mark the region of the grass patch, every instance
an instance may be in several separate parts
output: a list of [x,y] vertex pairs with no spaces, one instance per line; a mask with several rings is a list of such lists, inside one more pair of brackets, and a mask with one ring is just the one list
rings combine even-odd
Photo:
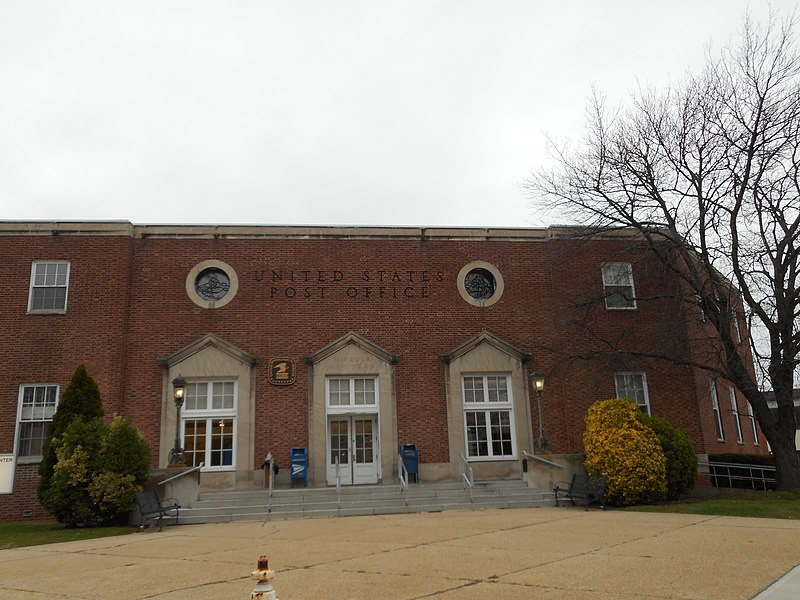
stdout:
[[631,507],[625,510],[645,512],[658,512],[747,517],[789,519],[800,519],[800,494],[789,492],[751,492],[736,496],[699,499],[690,499],[677,502],[654,505]]
[[63,524],[51,522],[34,522],[0,523],[0,550],[29,546],[90,539],[129,534],[135,530],[131,527],[116,526],[112,527],[86,528],[76,528],[68,529]]

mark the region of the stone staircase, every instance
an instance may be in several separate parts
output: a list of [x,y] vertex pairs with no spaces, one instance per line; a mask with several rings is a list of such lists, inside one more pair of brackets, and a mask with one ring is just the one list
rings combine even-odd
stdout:
[[553,492],[528,487],[524,480],[476,481],[471,494],[459,482],[409,484],[408,491],[402,492],[399,485],[344,486],[338,496],[335,488],[307,488],[275,489],[271,499],[266,490],[220,492],[201,492],[199,499],[180,511],[180,524],[257,520],[432,512],[497,508],[517,508],[554,505]]

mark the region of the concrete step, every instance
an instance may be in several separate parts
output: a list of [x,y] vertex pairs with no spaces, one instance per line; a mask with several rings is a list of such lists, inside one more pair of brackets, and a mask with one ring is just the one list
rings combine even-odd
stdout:
[[516,508],[553,505],[553,492],[530,488],[522,481],[505,481],[476,482],[471,495],[462,484],[455,482],[431,484],[412,484],[402,493],[399,485],[347,486],[338,495],[335,488],[302,488],[274,490],[271,498],[266,490],[256,490],[232,492],[204,492],[192,506],[181,508],[180,523],[226,522],[237,520],[253,520],[326,517],[358,515],[391,514],[414,512],[438,512],[452,510],[469,510],[493,508]]

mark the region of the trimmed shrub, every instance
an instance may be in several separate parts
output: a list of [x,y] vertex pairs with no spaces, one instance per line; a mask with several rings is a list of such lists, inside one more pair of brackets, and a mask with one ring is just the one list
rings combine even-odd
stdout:
[[586,430],[583,437],[586,456],[584,466],[589,474],[602,474],[608,477],[606,489],[606,502],[613,505],[624,506],[663,500],[667,494],[666,471],[666,460],[657,435],[639,419],[640,411],[636,404],[629,400],[617,398],[595,402],[589,409],[586,420]]
[[71,527],[88,527],[115,523],[133,508],[133,494],[142,490],[149,474],[149,448],[141,435],[127,419],[117,416],[107,425],[99,418],[86,422],[77,417],[60,436],[52,441],[57,459],[50,485],[44,496],[43,505],[54,514],[59,521]]
[[52,441],[58,439],[75,419],[79,418],[87,422],[104,415],[99,389],[95,381],[89,374],[85,366],[81,364],[77,368],[61,398],[49,428],[43,447],[43,455],[39,467],[40,478],[37,489],[39,499],[43,505],[49,492],[50,483],[57,460],[56,452]]
[[697,481],[698,475],[698,460],[688,436],[681,430],[661,417],[647,415],[641,412],[639,417],[642,422],[653,430],[657,435],[666,460],[667,500],[674,501],[693,488]]
[[708,457],[709,462],[716,462],[752,465],[775,466],[776,462],[774,455],[735,454],[733,453],[720,453],[718,454],[709,454]]

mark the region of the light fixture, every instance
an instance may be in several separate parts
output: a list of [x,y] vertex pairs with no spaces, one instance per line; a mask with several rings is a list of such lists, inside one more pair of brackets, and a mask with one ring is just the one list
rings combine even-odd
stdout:
[[530,375],[537,398],[537,403],[539,427],[539,436],[536,444],[537,450],[546,451],[550,449],[550,444],[546,437],[543,416],[543,404],[542,397],[545,385],[545,376],[543,372],[539,371],[532,371]]
[[181,410],[184,400],[186,381],[180,374],[172,381],[173,389],[173,395],[176,408],[176,422],[174,446],[169,455],[169,466],[185,466],[185,457],[180,437]]
[[539,392],[543,392],[545,383],[545,375],[540,371],[532,371],[531,374],[531,378],[536,391]]

